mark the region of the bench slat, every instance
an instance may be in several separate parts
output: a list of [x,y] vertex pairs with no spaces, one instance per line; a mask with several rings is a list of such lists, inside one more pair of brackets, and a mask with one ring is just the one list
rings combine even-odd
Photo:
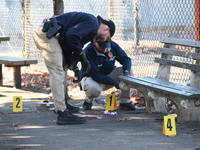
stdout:
[[154,78],[149,77],[145,78],[138,77],[132,76],[119,76],[120,80],[125,81],[123,82],[128,83],[134,85],[136,87],[141,85],[154,90],[159,91],[166,93],[175,95],[179,95],[180,97],[192,99],[190,98],[199,98],[200,96],[200,90],[196,88],[193,88],[191,87],[178,84],[169,82],[166,82],[162,80]]
[[13,67],[14,69],[14,87],[19,88],[17,89],[21,89],[21,66],[29,66],[31,64],[37,64],[37,60],[31,59],[20,58],[14,57],[4,56],[0,56],[0,86],[2,86],[3,85],[2,66],[4,63],[5,67]]
[[169,86],[173,88],[174,87],[176,87],[176,89],[180,89],[184,91],[184,90],[187,91],[189,90],[194,93],[200,93],[200,89],[191,87],[189,86],[184,85],[171,82],[163,80],[156,78],[149,77],[145,77],[145,80],[149,82],[154,83],[156,79],[157,84],[158,83],[160,83],[160,85],[165,85]]
[[136,87],[141,86],[141,85],[146,87],[147,88],[151,89],[149,90],[154,90],[166,93],[175,95],[179,95],[181,97],[185,97],[189,98],[188,97],[192,98],[193,96],[193,94],[191,93],[185,92],[175,89],[173,89],[170,87],[161,86],[161,85],[154,83],[155,84],[147,82],[144,80],[140,80],[139,78],[139,80],[136,78],[124,78],[126,79],[121,78],[120,79],[126,83],[131,84],[129,85],[134,85]]
[[173,38],[162,38],[160,41],[160,42],[170,44],[179,45],[193,47],[200,48],[200,42],[198,41],[193,41],[181,39]]
[[15,57],[1,56],[0,57],[0,64],[3,64],[11,66],[16,66],[17,65],[22,66],[26,66],[32,64],[37,64],[37,60],[31,59],[19,58]]
[[186,52],[174,49],[166,48],[159,48],[161,47],[157,48],[157,52],[163,53],[166,54],[178,56],[192,59],[199,60],[200,60],[200,54],[198,53],[196,53]]
[[10,37],[8,37],[0,36],[0,42],[3,41],[9,41],[10,39]]
[[195,64],[190,64],[176,61],[170,60],[163,58],[158,58],[156,57],[154,61],[154,62],[164,65],[166,65],[178,67],[186,69],[191,69],[189,70],[198,71],[196,72],[200,71],[200,66]]
[[190,86],[182,85],[180,84],[167,81],[156,78],[148,77],[138,77],[132,76],[128,75],[130,76],[120,76],[124,78],[122,79],[135,79],[143,81],[150,83],[155,84],[162,86],[171,87],[173,89],[175,89],[183,91],[190,91],[192,93],[199,93],[200,95],[200,89],[191,87]]

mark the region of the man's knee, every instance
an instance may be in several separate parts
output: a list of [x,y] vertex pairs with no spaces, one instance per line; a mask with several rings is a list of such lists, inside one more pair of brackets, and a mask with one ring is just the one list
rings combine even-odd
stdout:
[[101,85],[90,78],[83,78],[81,85],[83,90],[86,92],[86,96],[90,98],[98,97],[101,93],[102,89]]
[[93,98],[97,97],[101,94],[101,90],[100,89],[92,88],[88,88],[87,91],[85,91],[88,98]]
[[102,89],[98,87],[87,86],[87,88],[85,90],[87,96],[91,98],[98,97],[101,93]]

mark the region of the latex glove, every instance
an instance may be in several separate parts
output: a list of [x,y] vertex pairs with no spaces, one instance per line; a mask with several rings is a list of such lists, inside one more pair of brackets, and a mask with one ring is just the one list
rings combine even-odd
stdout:
[[116,89],[120,89],[119,84],[117,81],[113,81],[113,85],[114,85]]
[[124,76],[125,76],[129,75],[129,71],[127,70],[124,71]]

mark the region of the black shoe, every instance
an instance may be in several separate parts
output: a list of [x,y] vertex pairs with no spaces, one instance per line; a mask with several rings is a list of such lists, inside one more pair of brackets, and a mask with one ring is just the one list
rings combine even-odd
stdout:
[[80,108],[79,110],[79,107],[77,107],[73,106],[66,102],[67,103],[65,103],[67,108],[70,113],[75,113],[79,112]]
[[67,111],[61,112],[63,111],[58,111],[58,115],[56,123],[59,125],[75,124],[81,124],[86,122],[86,118],[84,117],[80,117],[73,115]]
[[119,108],[123,110],[135,110],[135,106],[131,103],[120,103]]
[[88,103],[85,101],[84,100],[83,107],[85,110],[91,110],[92,107],[92,103]]

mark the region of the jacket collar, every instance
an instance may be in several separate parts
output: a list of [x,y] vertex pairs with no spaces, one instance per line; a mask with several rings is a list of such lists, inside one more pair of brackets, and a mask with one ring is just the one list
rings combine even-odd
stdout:
[[102,53],[99,52],[94,45],[93,43],[92,45],[93,47],[97,55],[97,56],[101,56],[106,57],[106,55]]

